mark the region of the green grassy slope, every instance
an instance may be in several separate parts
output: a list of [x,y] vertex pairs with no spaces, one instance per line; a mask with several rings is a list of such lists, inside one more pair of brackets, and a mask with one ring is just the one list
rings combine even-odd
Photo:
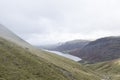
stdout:
[[63,74],[60,70],[61,68],[58,67],[50,63],[48,63],[43,59],[31,54],[30,52],[18,46],[3,39],[0,39],[0,79],[3,80],[51,80],[49,79],[54,80],[69,80],[69,78]]
[[104,77],[108,77],[109,79],[107,80],[120,80],[120,59],[118,59],[114,60],[105,62],[102,62],[94,64],[87,64],[86,67],[92,70],[97,73],[101,76]]
[[16,44],[6,40],[2,38],[0,38],[0,80],[100,80],[98,76],[97,76],[88,69],[85,68],[81,65],[71,60],[58,56],[57,55],[48,53],[49,52],[42,51],[32,47],[32,46],[27,48],[27,47],[24,48]]
[[[75,78],[77,80],[99,80],[99,77],[92,73],[91,70],[90,70],[86,68],[84,68],[84,66],[76,62],[69,59],[67,59],[63,57],[53,54],[47,53],[49,52],[42,51],[40,53],[39,51],[40,54],[37,54],[39,56],[51,62],[55,65],[61,67],[65,70],[72,74]],[[41,53],[45,53],[43,54],[42,55]]]

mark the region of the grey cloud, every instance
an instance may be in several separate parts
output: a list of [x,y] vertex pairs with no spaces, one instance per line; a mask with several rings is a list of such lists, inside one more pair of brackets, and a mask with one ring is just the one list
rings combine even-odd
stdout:
[[[33,39],[29,37],[32,36],[35,34],[36,34],[38,38],[38,34],[40,37],[39,37],[41,41],[45,41],[44,36],[47,38],[46,41],[50,38],[51,38],[50,35],[56,37],[56,35],[64,36],[65,33],[66,35],[67,33],[66,38],[68,34],[78,34],[85,36],[95,36],[97,38],[95,35],[92,34],[102,33],[103,36],[114,35],[119,35],[120,27],[120,4],[119,6],[120,2],[119,0],[4,0],[0,1],[0,23],[1,23],[6,26],[14,32],[25,39],[34,43],[35,40],[37,40],[37,39],[31,40]],[[109,34],[105,34],[105,32],[107,33],[111,33]],[[77,36],[80,38],[82,38],[83,37]],[[34,36],[34,38],[36,38],[35,35]],[[101,37],[101,36],[102,35],[98,36]],[[60,39],[63,40],[63,38]]]

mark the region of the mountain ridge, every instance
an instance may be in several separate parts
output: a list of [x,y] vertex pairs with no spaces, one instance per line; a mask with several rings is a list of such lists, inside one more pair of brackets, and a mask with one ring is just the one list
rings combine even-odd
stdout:
[[85,46],[81,49],[71,52],[71,54],[79,57],[83,59],[84,60],[92,62],[98,62],[110,60],[120,58],[120,37],[119,36],[117,37],[107,37],[101,38],[91,42],[87,45]]

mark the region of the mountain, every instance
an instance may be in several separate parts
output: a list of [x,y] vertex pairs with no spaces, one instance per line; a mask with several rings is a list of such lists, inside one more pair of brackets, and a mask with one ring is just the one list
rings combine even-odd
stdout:
[[17,36],[9,30],[4,27],[5,26],[0,25],[0,79],[3,80],[101,80],[101,78],[89,69],[84,67],[84,66],[76,62],[66,58],[59,56],[58,55],[47,52],[34,47],[31,45],[27,43],[23,40]]
[[68,41],[64,43],[61,43],[54,45],[43,47],[44,49],[53,50],[60,51],[61,52],[70,53],[68,52],[73,51],[81,48],[88,44],[90,41],[84,40],[71,40],[73,41]]
[[120,37],[104,37],[106,38],[101,38],[91,42],[87,45],[81,49],[71,52],[71,54],[72,54],[81,58],[85,61],[92,62],[92,63],[97,62],[107,61],[115,59],[120,58]]
[[69,51],[81,48],[88,44],[90,41],[84,40],[72,40],[74,41],[69,41],[64,43],[56,48],[57,51],[63,51],[61,52],[65,51]]

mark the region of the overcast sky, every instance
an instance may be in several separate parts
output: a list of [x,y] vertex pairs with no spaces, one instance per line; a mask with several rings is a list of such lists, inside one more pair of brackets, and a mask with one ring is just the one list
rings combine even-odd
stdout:
[[110,36],[119,36],[120,32],[120,0],[0,0],[0,23],[4,25],[21,37],[25,40],[34,45],[38,45],[45,44],[54,43],[58,42],[71,40],[78,39],[96,39],[101,37]]

